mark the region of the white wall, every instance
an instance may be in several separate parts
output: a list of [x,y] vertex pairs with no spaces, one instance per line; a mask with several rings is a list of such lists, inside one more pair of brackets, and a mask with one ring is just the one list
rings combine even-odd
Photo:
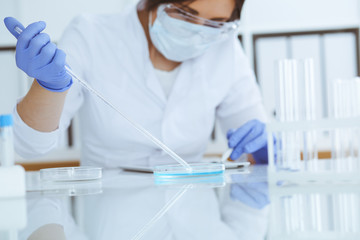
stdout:
[[350,25],[358,22],[359,18],[359,4],[358,0],[286,0],[248,0],[245,4],[245,9],[246,25],[251,28],[261,31],[265,30],[282,29],[302,29],[323,28]]
[[[57,41],[60,37],[65,28],[71,20],[74,17],[82,13],[112,13],[121,11],[125,6],[137,0],[60,0],[57,1],[53,0],[0,0],[0,18],[2,19],[7,16],[12,16],[16,18],[26,26],[32,22],[42,20],[46,22],[47,24],[46,32],[50,35],[53,41]],[[5,32],[5,28],[1,27],[0,30],[0,45],[14,44],[15,40]]]

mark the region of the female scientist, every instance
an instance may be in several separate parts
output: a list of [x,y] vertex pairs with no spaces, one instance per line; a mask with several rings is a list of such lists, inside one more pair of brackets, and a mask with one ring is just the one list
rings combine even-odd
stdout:
[[[267,162],[267,149],[265,128],[263,122],[266,117],[258,87],[253,73],[237,39],[238,22],[244,0],[144,0],[119,14],[109,15],[83,15],[75,19],[66,30],[59,44],[59,48],[51,42],[49,36],[42,32],[45,28],[45,22],[37,22],[30,24],[20,35],[9,28],[18,39],[16,50],[16,65],[35,80],[26,96],[18,103],[14,113],[14,130],[17,152],[24,157],[34,157],[47,152],[56,147],[60,135],[68,126],[74,115],[79,111],[82,152],[82,164],[112,167],[126,164],[150,166],[156,164],[169,164],[173,162],[167,155],[135,130],[114,111],[97,98],[84,89],[67,74],[64,68],[66,63],[83,79],[117,105],[124,113],[144,127],[189,162],[199,161],[205,150],[216,118],[227,135],[229,147],[234,149],[230,158],[235,160],[243,153],[252,153],[256,161],[262,163]],[[14,19],[8,18],[4,20],[8,27]]]

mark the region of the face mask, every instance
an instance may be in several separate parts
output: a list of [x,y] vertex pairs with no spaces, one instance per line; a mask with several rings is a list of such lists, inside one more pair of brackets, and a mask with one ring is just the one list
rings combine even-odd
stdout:
[[168,59],[173,61],[180,62],[200,56],[210,47],[222,41],[228,37],[228,34],[222,34],[221,29],[192,23],[169,16],[164,10],[165,5],[159,5],[157,12],[157,17],[153,25],[151,25],[152,19],[152,15],[150,12],[149,23],[149,31],[152,43],[157,49],[161,53]]

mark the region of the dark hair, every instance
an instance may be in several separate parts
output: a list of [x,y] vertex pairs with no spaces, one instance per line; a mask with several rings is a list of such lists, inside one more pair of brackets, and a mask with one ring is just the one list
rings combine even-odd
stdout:
[[[159,6],[160,4],[169,3],[190,3],[196,0],[146,0],[145,3],[145,8],[149,11],[153,10]],[[240,19],[241,13],[242,8],[245,1],[246,0],[235,0],[236,2],[236,4],[235,9],[234,9],[230,18],[230,21],[234,21],[235,20]]]

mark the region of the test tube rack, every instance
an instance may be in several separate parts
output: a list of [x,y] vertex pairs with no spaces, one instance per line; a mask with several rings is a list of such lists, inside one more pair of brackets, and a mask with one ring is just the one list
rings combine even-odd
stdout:
[[[336,181],[343,181],[360,182],[360,117],[343,119],[326,119],[306,121],[286,122],[273,122],[267,124],[269,163],[268,173],[270,183],[289,182],[302,183]],[[316,141],[316,136],[326,132],[328,133],[332,139],[333,146],[331,159],[318,159],[317,154],[316,143],[308,140]],[[335,146],[342,134],[346,132],[345,136],[349,138],[348,145],[339,147]],[[278,140],[274,142],[274,136]],[[347,139],[340,139],[343,141]]]
[[[301,60],[285,59],[277,62],[277,71],[275,88],[277,120],[267,123],[269,163],[269,183],[277,183],[287,181],[293,182],[332,181],[353,181],[360,182],[360,78],[343,79],[330,80],[326,90],[327,101],[328,115],[319,117],[319,107],[324,108],[324,103],[318,103],[316,96],[326,92],[322,89],[316,90],[316,83],[314,75],[314,61],[310,59]],[[330,138],[331,159],[318,159],[318,143],[323,136]]]

